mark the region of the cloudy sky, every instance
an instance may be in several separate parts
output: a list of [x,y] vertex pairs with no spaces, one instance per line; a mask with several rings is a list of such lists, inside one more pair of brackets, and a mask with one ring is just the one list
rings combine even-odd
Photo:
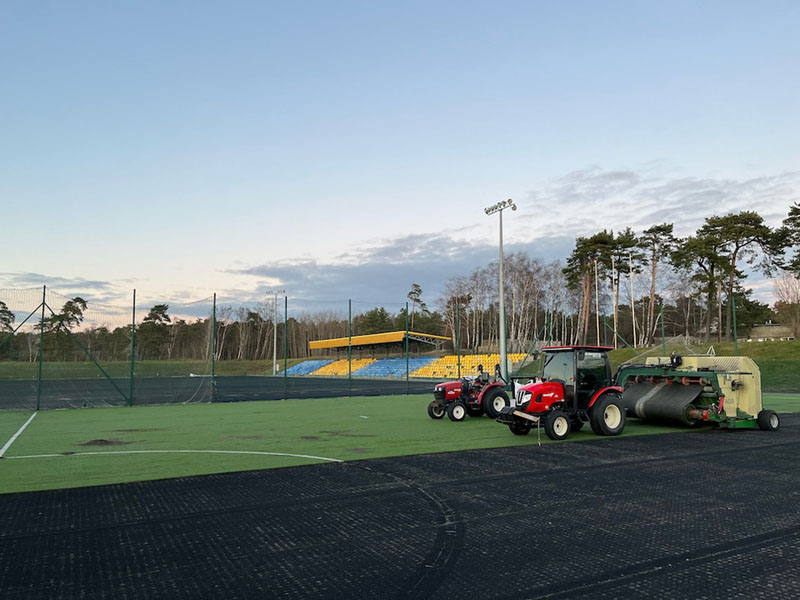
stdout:
[[[486,217],[483,208],[512,197],[520,208],[504,219],[507,250],[525,250],[546,260],[567,257],[576,236],[674,220],[678,234],[690,234],[707,216],[752,208],[777,225],[800,196],[800,35],[800,3],[795,1],[549,2],[524,1],[158,2],[9,2],[0,6],[0,196],[4,225],[0,243],[0,288],[48,287],[109,303],[128,296],[134,287],[142,299],[193,299],[217,293],[227,301],[261,299],[266,289],[284,287],[291,299],[401,302],[413,281],[421,284],[429,301],[437,296],[442,282],[497,258],[497,217]],[[754,279],[761,297],[769,300],[769,285]]]

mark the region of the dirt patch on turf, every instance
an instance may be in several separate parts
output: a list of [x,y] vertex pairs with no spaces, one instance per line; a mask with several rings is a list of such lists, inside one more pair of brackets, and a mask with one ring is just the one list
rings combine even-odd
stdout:
[[348,452],[355,454],[365,454],[371,452],[371,450],[366,448],[352,448],[348,449]]
[[264,439],[264,435],[229,435],[227,436],[223,436],[223,439]]
[[100,439],[95,439],[77,444],[83,446],[88,446],[92,447],[97,446],[110,446],[127,445],[133,442],[127,441],[116,440]]
[[318,436],[300,436],[300,439],[309,440],[318,440],[321,438]]
[[320,433],[330,434],[329,435],[338,437],[357,438],[363,438],[376,437],[375,435],[369,434],[356,434],[346,430],[345,431],[329,430],[324,430]]

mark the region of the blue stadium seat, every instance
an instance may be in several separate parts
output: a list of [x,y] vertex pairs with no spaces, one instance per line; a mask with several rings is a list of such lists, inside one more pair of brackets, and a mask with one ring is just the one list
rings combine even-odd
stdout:
[[286,373],[289,375],[308,375],[313,372],[322,367],[334,361],[331,360],[308,360],[287,369]]
[[[405,377],[406,373],[406,358],[391,358],[389,359],[380,359],[373,363],[368,365],[357,371],[352,374],[361,377]],[[423,358],[409,358],[408,363],[408,372],[412,373],[418,369],[423,367],[436,360],[434,357],[425,357]]]

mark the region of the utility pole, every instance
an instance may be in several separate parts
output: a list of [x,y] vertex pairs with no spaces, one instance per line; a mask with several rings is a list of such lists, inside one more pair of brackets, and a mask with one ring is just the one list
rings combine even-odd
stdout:
[[486,215],[490,215],[495,213],[499,213],[499,322],[500,344],[500,361],[501,375],[506,384],[508,381],[507,348],[505,319],[504,300],[503,248],[503,230],[502,211],[509,207],[516,212],[517,207],[510,198],[508,200],[499,202],[485,209]]
[[280,290],[274,290],[265,292],[268,294],[274,294],[274,306],[273,317],[274,333],[273,346],[273,375],[277,375],[278,371],[277,366],[277,310],[278,295],[287,293],[282,289]]
[[614,348],[617,349],[618,345],[617,339],[618,321],[618,308],[617,304],[618,292],[618,287],[619,283],[615,266],[615,259],[612,253],[611,259],[612,263],[612,301],[614,309],[613,320],[614,326],[613,330],[614,336]]
[[632,258],[631,253],[629,253],[629,276],[631,292],[631,306],[632,316],[633,338],[633,347],[636,348],[637,346],[636,321],[635,314],[635,305],[634,286],[633,281]]

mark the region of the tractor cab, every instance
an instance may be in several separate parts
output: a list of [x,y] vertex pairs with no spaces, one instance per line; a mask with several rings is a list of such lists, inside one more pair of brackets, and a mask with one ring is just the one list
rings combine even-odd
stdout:
[[559,346],[544,348],[537,356],[538,365],[536,381],[520,387],[517,392],[513,406],[503,410],[497,418],[498,422],[508,425],[514,434],[526,434],[532,425],[543,421],[546,433],[553,439],[563,439],[572,431],[577,431],[588,421],[595,432],[601,435],[615,435],[622,431],[624,424],[624,413],[619,409],[622,390],[614,385],[608,355],[610,348],[599,346]]
[[563,346],[565,347],[545,347],[538,355],[538,377],[541,382],[549,382],[561,384],[563,401],[573,405],[575,410],[587,410],[592,399],[597,391],[611,385],[613,380],[608,355],[609,348],[601,347]]

